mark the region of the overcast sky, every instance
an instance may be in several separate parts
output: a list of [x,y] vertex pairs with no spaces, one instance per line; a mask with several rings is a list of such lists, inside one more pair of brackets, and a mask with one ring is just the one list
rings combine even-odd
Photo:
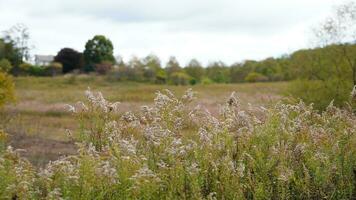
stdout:
[[50,54],[55,55],[62,47],[71,47],[79,51],[83,51],[86,41],[98,33],[110,38],[114,45],[116,55],[122,55],[126,61],[133,55],[141,57],[153,53],[165,61],[173,54],[182,64],[186,64],[191,58],[196,58],[205,64],[211,61],[220,60],[228,64],[247,59],[260,59],[272,56],[278,56],[302,48],[310,47],[311,27],[331,12],[333,6],[340,4],[343,0],[0,0],[0,30],[5,30],[17,23],[22,23],[29,27],[31,38],[31,42],[35,47],[31,54]]

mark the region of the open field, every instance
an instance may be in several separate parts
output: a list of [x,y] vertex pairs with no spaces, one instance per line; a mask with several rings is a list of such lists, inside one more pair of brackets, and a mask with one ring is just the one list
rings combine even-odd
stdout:
[[141,83],[113,82],[107,81],[104,77],[80,76],[69,76],[67,77],[45,78],[22,77],[15,79],[17,102],[13,105],[7,106],[5,110],[5,114],[2,118],[0,124],[7,132],[11,134],[11,144],[17,148],[25,149],[24,155],[36,164],[43,165],[50,159],[54,159],[61,155],[70,154],[75,152],[74,145],[68,139],[66,132],[66,128],[74,132],[77,128],[77,124],[72,116],[66,111],[65,104],[72,104],[85,99],[84,91],[89,87],[94,91],[101,91],[108,100],[121,102],[120,107],[121,111],[136,110],[143,105],[151,104],[158,90],[168,89],[179,95],[190,87],[197,93],[197,98],[196,104],[200,104],[205,107],[214,114],[218,113],[219,104],[222,104],[232,91],[236,91],[244,106],[248,104],[268,106],[281,98],[281,94],[286,86],[285,82],[271,83],[231,84],[184,86],[154,85],[148,85]]

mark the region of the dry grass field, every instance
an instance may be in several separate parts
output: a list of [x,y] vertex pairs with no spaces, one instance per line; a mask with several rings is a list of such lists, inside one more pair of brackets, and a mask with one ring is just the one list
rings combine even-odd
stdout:
[[219,105],[223,103],[230,94],[235,91],[241,100],[242,104],[246,106],[250,103],[254,105],[269,106],[279,100],[287,84],[283,82],[273,83],[226,84],[198,85],[192,86],[149,85],[142,83],[118,82],[108,81],[105,77],[91,76],[64,76],[66,77],[44,78],[23,77],[15,79],[17,101],[14,105],[10,105],[5,108],[0,119],[0,129],[4,129],[11,135],[11,139],[10,143],[16,148],[24,149],[23,155],[37,166],[42,166],[50,160],[55,159],[62,155],[72,154],[76,152],[74,143],[69,140],[66,134],[67,129],[75,133],[77,124],[74,120],[70,113],[66,111],[66,104],[74,104],[85,99],[84,91],[89,87],[94,91],[101,91],[106,98],[110,101],[121,101],[120,110],[124,112],[130,110],[134,111],[138,109],[143,105],[148,105],[152,104],[156,92],[160,90],[169,89],[174,93],[180,95],[188,88],[192,88],[197,94],[197,99],[195,104],[199,104],[208,109],[211,113],[216,114],[219,112]]

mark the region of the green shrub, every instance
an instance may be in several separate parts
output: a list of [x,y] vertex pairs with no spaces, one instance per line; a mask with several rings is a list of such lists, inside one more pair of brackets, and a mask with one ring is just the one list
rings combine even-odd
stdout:
[[259,73],[255,72],[253,72],[249,73],[245,78],[245,81],[250,82],[261,82],[268,81],[268,78],[265,76]]
[[190,80],[191,80],[191,77],[185,73],[183,72],[175,72],[170,75],[170,80],[169,80],[171,84],[176,85],[188,85]]
[[162,69],[158,69],[156,73],[156,81],[154,81],[158,84],[162,84],[166,83],[167,77],[166,71]]
[[0,72],[9,73],[12,68],[12,66],[9,60],[5,59],[1,59],[0,62]]
[[31,66],[28,70],[28,74],[32,76],[46,76],[48,74],[46,68],[47,67],[42,66],[38,66],[35,65]]
[[330,79],[326,81],[310,80],[305,80],[299,79],[289,83],[288,93],[303,100],[304,102],[309,103],[313,103],[315,108],[319,110],[325,110],[332,100],[335,106],[344,107],[350,98],[350,92],[352,89],[352,82],[345,80],[334,79]]
[[214,82],[212,80],[207,77],[203,77],[201,81],[202,84],[205,85],[211,84]]
[[6,104],[7,103],[13,102],[15,100],[14,93],[14,85],[11,77],[8,75],[4,73],[0,72],[0,108]]
[[44,68],[45,72],[44,71],[45,75],[50,76],[54,76],[62,74],[62,69],[63,67],[61,63],[57,62],[53,62],[48,66],[47,66]]

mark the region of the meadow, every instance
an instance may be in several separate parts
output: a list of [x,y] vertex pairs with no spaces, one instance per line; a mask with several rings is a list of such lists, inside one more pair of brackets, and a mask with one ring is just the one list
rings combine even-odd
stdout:
[[[108,82],[105,78],[94,78],[89,76],[53,78],[15,78],[18,96],[17,104],[8,106],[4,111],[1,124],[5,132],[0,133],[0,198],[7,199],[354,199],[356,195],[356,119],[351,107],[341,109],[330,104],[325,111],[321,112],[302,102],[280,101],[288,83],[267,83],[224,85],[199,85],[192,87],[147,85],[135,83]],[[350,103],[356,99],[356,89],[353,90]]]
[[74,104],[85,99],[84,91],[89,87],[94,91],[100,91],[111,102],[120,101],[120,111],[124,112],[129,111],[138,111],[142,105],[152,105],[157,91],[161,91],[167,89],[178,95],[182,95],[188,88],[192,88],[196,93],[200,105],[208,109],[212,114],[217,115],[219,112],[219,106],[224,104],[227,97],[235,90],[241,100],[242,106],[247,107],[249,103],[253,105],[258,105],[268,107],[280,100],[287,85],[287,82],[265,83],[221,84],[186,86],[158,85],[133,82],[114,82],[100,76],[81,75],[77,76],[69,75],[68,76],[50,77],[19,77],[14,79],[16,88],[16,103],[6,107],[0,120],[0,127],[10,133],[11,137],[10,144],[16,148],[27,150],[21,153],[37,166],[43,166],[50,160],[54,160],[60,156],[65,155],[75,154],[76,150],[75,145],[70,141],[66,134],[68,130],[76,133],[78,126],[73,116],[67,110],[66,104]]

